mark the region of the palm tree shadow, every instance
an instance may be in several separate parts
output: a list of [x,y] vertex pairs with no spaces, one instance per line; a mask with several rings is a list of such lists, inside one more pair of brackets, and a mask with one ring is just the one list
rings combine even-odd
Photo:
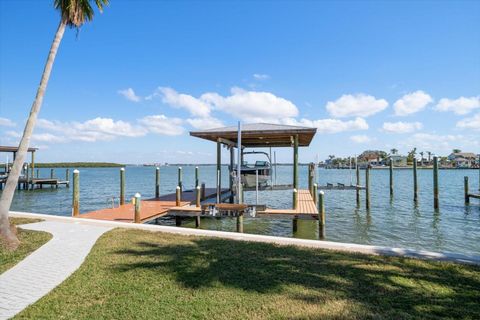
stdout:
[[[195,289],[213,287],[220,285],[264,294],[285,293],[287,287],[300,286],[306,289],[300,293],[289,293],[291,298],[301,300],[307,303],[323,303],[326,293],[361,304],[373,313],[398,311],[418,317],[425,317],[425,310],[431,310],[433,316],[453,316],[464,317],[469,315],[475,318],[480,315],[480,308],[477,303],[480,298],[480,268],[466,265],[461,268],[454,264],[432,263],[399,258],[359,255],[336,252],[304,249],[291,246],[277,246],[269,244],[233,241],[211,238],[194,238],[190,243],[174,244],[161,244],[149,242],[137,242],[129,249],[119,251],[115,253],[135,257],[132,262],[115,266],[119,272],[126,272],[135,269],[151,269],[171,273],[177,282],[186,288]],[[429,289],[446,286],[448,294]],[[462,272],[465,267],[469,272]]]

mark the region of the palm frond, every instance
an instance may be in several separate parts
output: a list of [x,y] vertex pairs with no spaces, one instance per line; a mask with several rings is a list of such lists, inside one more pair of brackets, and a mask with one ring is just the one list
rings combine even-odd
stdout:
[[61,19],[70,27],[78,28],[87,21],[91,21],[94,16],[94,10],[90,2],[94,2],[100,12],[103,12],[103,7],[109,4],[109,0],[54,0],[54,7],[59,11],[61,15]]

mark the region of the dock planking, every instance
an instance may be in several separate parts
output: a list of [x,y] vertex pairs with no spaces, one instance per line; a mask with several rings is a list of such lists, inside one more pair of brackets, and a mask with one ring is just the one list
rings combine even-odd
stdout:
[[[176,195],[174,193],[161,196],[162,197],[142,200],[141,203],[140,218],[141,222],[145,222],[167,215],[172,207],[176,207]],[[134,218],[134,205],[131,203],[127,203],[114,208],[102,209],[78,215],[81,218],[104,220],[126,222],[133,222]],[[195,199],[195,190],[186,190],[181,193],[181,198],[180,207],[185,207],[191,204]],[[205,199],[216,197],[216,188],[205,188]],[[227,189],[222,189],[222,194],[228,191]]]

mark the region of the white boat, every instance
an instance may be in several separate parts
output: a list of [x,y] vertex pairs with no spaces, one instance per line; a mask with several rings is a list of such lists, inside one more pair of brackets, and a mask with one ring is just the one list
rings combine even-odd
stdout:
[[[243,156],[251,154],[261,154],[266,156],[266,160],[256,160],[254,164],[250,164],[246,161],[242,161],[241,172],[241,180],[244,187],[255,187],[257,179],[257,173],[258,175],[258,183],[259,187],[268,185],[268,181],[270,180],[271,172],[271,163],[269,155],[264,152],[252,151],[243,153]],[[235,168],[235,175],[237,170]]]

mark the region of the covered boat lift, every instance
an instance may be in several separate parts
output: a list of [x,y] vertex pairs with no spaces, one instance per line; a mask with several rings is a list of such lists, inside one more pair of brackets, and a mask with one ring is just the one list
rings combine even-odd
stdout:
[[[233,173],[233,169],[235,166],[235,160],[234,147],[238,150],[237,164],[240,165],[243,158],[243,149],[249,148],[291,147],[293,150],[293,177],[292,186],[294,190],[298,190],[298,148],[309,146],[316,132],[317,128],[276,124],[262,123],[251,123],[242,125],[217,128],[200,131],[194,131],[190,132],[191,136],[211,141],[216,142],[217,146],[216,150],[217,184],[217,190],[221,190],[221,146],[224,145],[228,147],[230,151],[230,179],[229,183],[230,191],[233,193],[235,183]],[[237,203],[242,203],[241,198],[237,192]]]

